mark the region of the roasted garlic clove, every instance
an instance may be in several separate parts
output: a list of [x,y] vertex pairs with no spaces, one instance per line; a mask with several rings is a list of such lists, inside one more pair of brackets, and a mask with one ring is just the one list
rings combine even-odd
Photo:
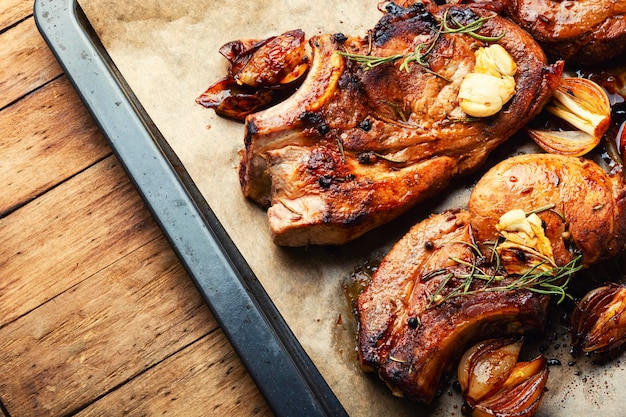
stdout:
[[480,343],[469,349],[462,358],[458,368],[458,376],[466,405],[471,411],[472,417],[511,417],[515,416],[524,417],[531,417],[537,410],[541,401],[548,376],[548,368],[546,359],[541,356],[529,362],[517,362],[522,343],[521,339],[492,339]]
[[550,241],[545,234],[542,222],[538,215],[535,213],[526,214],[524,210],[520,209],[512,209],[502,215],[496,227],[498,231],[505,239],[517,244],[527,246],[536,250],[545,256],[552,257],[552,247]]
[[607,352],[619,348],[626,340],[626,289],[625,285],[611,284],[591,291],[584,296],[571,315],[574,343],[575,348],[587,353],[598,352]]
[[552,153],[575,156],[582,156],[591,150],[598,144],[610,125],[611,109],[609,99],[604,89],[594,82],[588,79],[571,77],[562,79],[549,104],[545,106],[545,110],[557,117],[565,121],[578,130],[568,131],[550,131],[529,129],[528,133],[535,142],[545,150]]
[[545,233],[542,222],[538,215],[534,213],[527,215],[523,209],[514,209],[502,214],[496,227],[504,241],[498,244],[495,248],[507,273],[521,275],[531,270],[542,271],[549,271],[556,267],[554,256],[551,244]]
[[515,80],[511,77],[501,78],[492,76],[487,74],[473,73],[469,73],[464,77],[458,95],[460,108],[468,115],[474,117],[487,117],[495,114],[502,109],[505,103],[509,101],[515,92]]
[[507,76],[513,77],[517,70],[517,66],[514,60],[502,46],[498,44],[493,44],[488,47],[482,47],[477,49],[475,53],[476,61],[475,66],[472,72],[486,74],[500,78]]
[[516,84],[513,76],[517,70],[517,66],[512,58],[504,48],[496,43],[487,47],[481,47],[475,52],[476,62],[473,71],[465,75],[461,83],[458,95],[460,108],[468,115],[474,117],[486,117],[496,114],[514,96]]

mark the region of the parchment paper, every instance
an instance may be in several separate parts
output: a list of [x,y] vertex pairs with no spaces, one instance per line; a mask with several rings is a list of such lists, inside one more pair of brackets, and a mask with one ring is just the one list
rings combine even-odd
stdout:
[[[356,361],[355,344],[355,324],[342,286],[355,269],[367,261],[379,259],[411,225],[430,213],[448,207],[462,207],[467,197],[467,188],[463,187],[350,244],[341,247],[288,249],[277,247],[271,242],[265,212],[243,198],[238,181],[239,152],[243,146],[243,125],[220,118],[194,101],[209,85],[226,74],[227,62],[217,52],[221,45],[235,39],[260,39],[301,27],[309,37],[319,33],[365,34],[381,16],[376,1],[354,0],[262,0],[252,1],[230,0],[213,1],[147,0],[79,0],[81,5],[113,60],[157,126],[171,145],[215,213],[328,383],[351,416],[408,416],[413,415],[460,416],[462,399],[452,387],[444,391],[435,404],[427,408],[391,396],[385,386],[374,376],[362,373]],[[623,386],[624,372],[617,361],[601,367],[592,366],[589,359],[579,358],[574,366],[568,352],[569,336],[562,334],[546,343],[546,356],[561,360],[561,366],[552,366],[548,387],[539,416],[570,416],[582,411],[587,415],[622,416],[619,386]]]

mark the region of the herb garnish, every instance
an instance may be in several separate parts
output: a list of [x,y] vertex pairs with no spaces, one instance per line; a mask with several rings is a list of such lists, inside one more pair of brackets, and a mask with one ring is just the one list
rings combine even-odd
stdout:
[[294,208],[288,204],[286,202],[284,199],[279,199],[279,202],[288,210],[292,213],[300,218],[302,217],[302,213],[301,213]]
[[[526,290],[536,293],[548,295],[555,295],[559,297],[557,303],[561,303],[566,298],[572,297],[566,292],[572,275],[582,269],[581,254],[567,264],[544,270],[540,268],[545,262],[539,263],[523,274],[501,285],[496,284],[514,276],[494,273],[485,270],[479,267],[476,262],[469,262],[454,258],[449,258],[460,265],[468,266],[471,270],[466,274],[455,274],[443,269],[434,271],[423,278],[423,281],[444,274],[444,278],[430,299],[429,309],[455,297],[471,295],[482,292],[492,292],[503,291]],[[462,282],[445,295],[442,293],[452,278],[462,279]],[[484,286],[471,290],[472,283],[482,281]]]
[[[504,37],[504,34],[492,37],[481,35],[477,33],[486,21],[496,16],[496,14],[480,18],[466,25],[463,24],[453,17],[450,17],[450,23],[448,23],[448,10],[446,10],[442,19],[438,26],[434,36],[429,42],[417,44],[413,52],[406,54],[396,54],[385,57],[381,57],[368,55],[353,54],[339,51],[339,54],[361,64],[366,71],[380,65],[397,61],[403,59],[400,69],[409,72],[409,64],[415,62],[430,72],[429,66],[426,60],[427,55],[431,52],[440,36],[446,34],[463,33],[485,42],[496,42]],[[441,76],[440,75],[433,72],[434,75]]]

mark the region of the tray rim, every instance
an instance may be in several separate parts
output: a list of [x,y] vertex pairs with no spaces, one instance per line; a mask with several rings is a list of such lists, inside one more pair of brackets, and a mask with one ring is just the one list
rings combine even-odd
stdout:
[[274,414],[278,416],[347,416],[346,411],[303,348],[195,185],[171,147],[152,121],[108,54],[76,0],[34,0],[34,17],[38,29],[107,140],[199,291]]

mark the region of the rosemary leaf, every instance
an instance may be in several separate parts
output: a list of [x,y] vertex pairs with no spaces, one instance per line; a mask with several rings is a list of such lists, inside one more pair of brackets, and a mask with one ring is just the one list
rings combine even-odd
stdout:
[[339,51],[337,51],[338,54],[344,56],[349,59],[361,64],[365,70],[368,70],[383,64],[394,62],[407,56],[402,54],[397,54],[385,57],[381,57],[368,55],[363,55],[355,54]]
[[[525,290],[544,295],[557,296],[557,303],[561,303],[567,298],[571,298],[567,291],[571,277],[582,268],[581,260],[583,256],[578,256],[566,265],[549,269],[544,271],[539,269],[543,263],[538,264],[528,271],[505,285],[490,285],[504,280],[504,276],[486,273],[475,264],[450,257],[450,259],[469,268],[470,272],[463,275],[455,275],[449,272],[444,278],[430,299],[429,309],[455,297],[471,295],[483,292],[507,292],[519,290]],[[442,293],[452,278],[458,278],[462,280],[460,284],[452,288],[445,296]],[[486,281],[486,285],[470,291],[472,283],[482,280]],[[445,270],[439,270],[431,276],[444,274]]]
[[302,213],[301,213],[294,208],[288,204],[287,204],[285,200],[281,198],[279,201],[282,205],[295,215],[299,217],[302,217]]
[[368,55],[362,55],[338,51],[339,54],[362,65],[365,71],[384,64],[393,63],[403,58],[399,70],[409,72],[409,64],[416,63],[424,69],[436,76],[440,77],[449,82],[447,78],[431,70],[427,61],[427,57],[433,50],[438,39],[444,34],[466,34],[474,38],[483,42],[497,42],[505,36],[505,33],[493,37],[481,35],[476,32],[481,29],[486,21],[497,15],[495,14],[488,16],[482,17],[466,25],[461,24],[458,20],[451,18],[451,24],[448,23],[448,10],[446,10],[443,17],[429,42],[418,44],[413,51],[407,54],[396,54],[384,57]]

